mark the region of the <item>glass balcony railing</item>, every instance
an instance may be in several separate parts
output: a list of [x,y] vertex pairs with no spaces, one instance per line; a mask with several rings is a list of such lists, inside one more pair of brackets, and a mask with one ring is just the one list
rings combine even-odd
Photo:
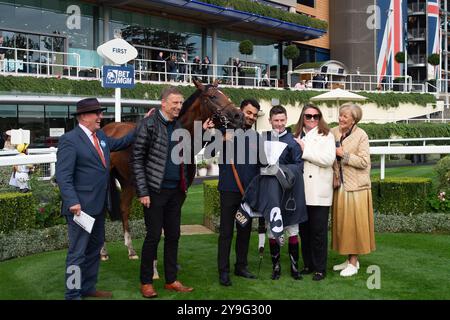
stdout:
[[418,13],[426,13],[426,4],[424,3],[412,3],[408,4],[408,12],[409,14]]

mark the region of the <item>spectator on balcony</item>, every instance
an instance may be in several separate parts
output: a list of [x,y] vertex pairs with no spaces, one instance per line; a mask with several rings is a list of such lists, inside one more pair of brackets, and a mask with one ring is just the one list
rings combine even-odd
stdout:
[[186,55],[183,53],[178,61],[178,67],[179,77],[179,81],[181,81],[185,82],[186,80],[186,64],[187,60],[186,59]]
[[205,56],[202,62],[202,79],[204,83],[209,83],[209,79],[208,75],[209,71],[209,66],[211,63],[208,56]]
[[241,63],[239,58],[235,58],[234,62],[233,63],[234,68],[233,69],[233,74],[235,78],[234,84],[239,84],[239,77],[241,76],[242,72],[242,70],[243,64]]
[[174,55],[173,54],[167,64],[168,74],[168,80],[171,81],[175,81],[176,79],[177,74],[176,61],[176,56]]
[[262,79],[260,83],[260,86],[269,87],[270,87],[270,82],[267,71],[264,71],[263,74]]
[[3,41],[4,43],[4,39],[2,35],[0,35],[0,68],[0,72],[4,71],[5,67],[4,69],[5,64],[4,59],[5,61],[5,56],[7,49],[1,48],[2,47],[4,46]]
[[[201,61],[199,57],[200,56],[195,56],[193,60],[192,70],[192,74],[195,75],[199,75],[201,70]],[[196,79],[199,77],[195,76],[192,78]]]
[[157,59],[156,66],[155,70],[159,73],[157,75],[157,80],[160,81],[165,81],[165,74],[164,76],[165,68],[165,64],[166,62],[163,56],[163,51],[159,52]]
[[300,90],[305,90],[306,88],[306,81],[304,80],[301,81],[296,83],[294,87],[295,89]]

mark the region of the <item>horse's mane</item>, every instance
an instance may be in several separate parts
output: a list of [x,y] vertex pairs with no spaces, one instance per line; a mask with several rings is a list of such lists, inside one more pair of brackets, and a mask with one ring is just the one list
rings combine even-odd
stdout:
[[197,89],[190,97],[183,102],[182,108],[178,117],[179,118],[180,118],[186,113],[189,108],[200,95],[201,94],[201,90]]
[[[189,108],[200,95],[202,92],[202,90],[198,89],[190,96],[190,97],[183,102],[182,108],[180,112],[179,117],[180,118],[187,112]],[[209,84],[205,86],[205,91],[206,91],[213,85]]]

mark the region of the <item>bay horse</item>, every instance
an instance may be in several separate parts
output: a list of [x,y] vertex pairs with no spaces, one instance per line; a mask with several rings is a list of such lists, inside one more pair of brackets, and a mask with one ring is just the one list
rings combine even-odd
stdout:
[[[194,135],[194,121],[201,121],[203,124],[208,118],[214,122],[215,128],[224,128],[235,129],[242,128],[244,124],[244,118],[242,113],[230,99],[218,89],[218,82],[216,81],[211,85],[203,85],[200,81],[193,80],[197,90],[187,99],[184,102],[178,118],[183,128],[189,131],[192,138]],[[110,178],[110,190],[113,209],[110,214],[112,220],[117,220],[121,219],[123,228],[125,245],[127,246],[129,259],[137,259],[139,258],[134,249],[132,243],[129,225],[129,216],[132,199],[135,195],[135,190],[132,171],[130,167],[132,146],[124,150],[111,153]],[[115,122],[106,125],[102,128],[106,135],[116,138],[120,138],[128,133],[136,127],[135,123],[127,122],[119,123]],[[194,157],[200,150],[193,150],[193,138],[191,144],[193,152],[191,152],[191,162],[187,165],[188,181],[188,187],[192,184],[195,174],[196,166],[195,168]],[[101,253],[102,260],[108,260],[108,253],[104,244]],[[115,178],[119,181],[121,188],[120,199],[115,183]]]

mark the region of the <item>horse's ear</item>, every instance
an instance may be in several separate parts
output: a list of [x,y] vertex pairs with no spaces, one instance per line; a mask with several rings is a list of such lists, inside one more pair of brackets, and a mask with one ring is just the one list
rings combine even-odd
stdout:
[[219,83],[219,80],[217,79],[215,79],[212,85],[215,87],[218,87]]
[[204,91],[204,85],[199,81],[195,79],[193,81],[197,89],[200,89],[198,90]]

